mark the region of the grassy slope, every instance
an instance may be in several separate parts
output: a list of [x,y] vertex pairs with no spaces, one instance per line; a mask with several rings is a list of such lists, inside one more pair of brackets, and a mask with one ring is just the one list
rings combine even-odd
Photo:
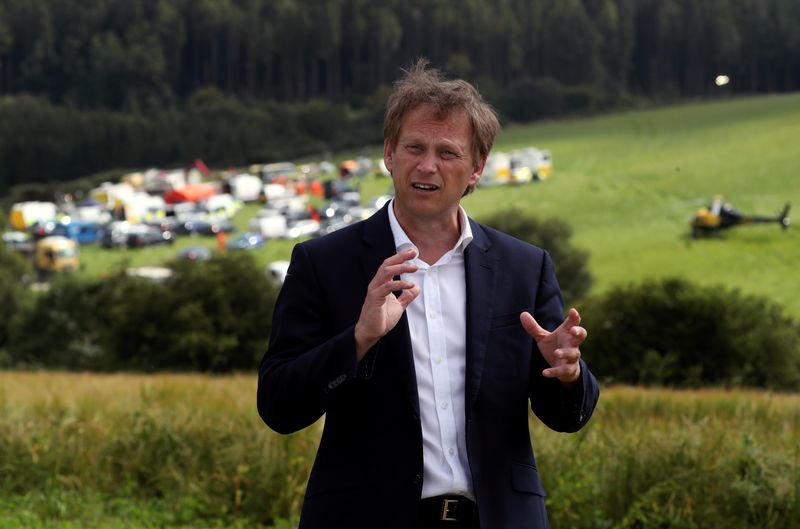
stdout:
[[[746,213],[776,215],[787,200],[795,203],[795,217],[800,207],[800,94],[688,104],[658,109],[506,128],[498,139],[496,150],[533,145],[552,150],[555,168],[554,176],[544,183],[516,188],[483,188],[463,201],[470,215],[479,218],[504,207],[519,206],[541,216],[562,217],[574,227],[574,243],[591,251],[590,267],[596,279],[593,292],[600,293],[616,284],[653,277],[679,276],[704,284],[720,284],[767,297],[785,306],[790,315],[800,316],[798,261],[800,257],[800,232],[796,226],[783,233],[776,225],[743,226],[714,239],[694,240],[688,237],[688,220],[697,208],[707,204],[715,194],[721,194]],[[121,251],[111,254],[95,248],[84,249],[85,275],[96,276],[127,257],[133,266],[167,260],[177,249]],[[256,255],[261,263],[289,257],[292,241],[274,241]],[[387,191],[388,179],[365,182],[362,195],[367,198]],[[251,206],[238,219],[243,228],[257,207]],[[213,246],[213,239],[206,239],[204,243]],[[185,238],[178,245],[191,244]]]
[[796,227],[783,232],[775,225],[742,226],[713,239],[692,240],[688,235],[688,220],[697,208],[707,204],[715,194],[721,194],[746,213],[777,214],[787,200],[800,207],[800,95],[724,101],[626,113],[593,119],[558,122],[506,130],[498,142],[501,149],[532,144],[552,149],[556,173],[550,181],[511,193],[501,189],[482,190],[465,202],[472,215],[480,217],[503,204],[523,207],[543,216],[560,216],[573,224],[575,243],[592,251],[590,265],[596,279],[595,292],[603,291],[615,284],[651,277],[681,276],[704,284],[719,284],[770,297],[796,316],[800,316],[798,263],[800,259],[800,233]]

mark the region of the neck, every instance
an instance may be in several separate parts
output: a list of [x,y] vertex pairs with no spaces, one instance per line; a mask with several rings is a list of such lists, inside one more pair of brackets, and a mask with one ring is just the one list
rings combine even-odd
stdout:
[[419,251],[419,258],[429,264],[434,264],[446,253],[451,250],[461,235],[460,216],[457,208],[449,215],[430,219],[408,216],[403,213],[395,204],[394,211],[399,224]]

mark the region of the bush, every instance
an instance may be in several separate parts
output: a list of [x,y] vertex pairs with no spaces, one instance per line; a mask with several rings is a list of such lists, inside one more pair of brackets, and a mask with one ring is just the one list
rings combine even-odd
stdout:
[[481,222],[519,239],[548,250],[553,259],[557,276],[565,304],[569,305],[587,294],[592,284],[592,278],[587,266],[589,255],[587,251],[573,247],[570,243],[572,231],[569,225],[556,218],[540,220],[519,209],[511,209],[494,214]]
[[101,281],[81,282],[67,278],[54,282],[48,291],[39,296],[34,307],[17,327],[8,348],[11,363],[18,367],[38,367],[101,370],[193,370],[211,372],[254,369],[266,349],[276,289],[249,254],[221,254],[206,262],[175,262],[173,276],[163,284],[128,276],[122,271]]
[[762,298],[744,295],[737,290],[727,290],[722,287],[701,287],[680,279],[666,279],[617,287],[603,297],[586,301],[581,308],[583,319],[589,327],[589,336],[583,348],[596,375],[612,382],[685,387],[715,385],[761,387],[796,390],[800,384],[800,324],[783,315],[781,308]]
[[31,300],[29,291],[24,284],[26,277],[32,277],[32,268],[29,262],[22,256],[6,248],[4,244],[0,241],[0,367],[7,367],[11,360],[5,351],[14,327],[27,311]]

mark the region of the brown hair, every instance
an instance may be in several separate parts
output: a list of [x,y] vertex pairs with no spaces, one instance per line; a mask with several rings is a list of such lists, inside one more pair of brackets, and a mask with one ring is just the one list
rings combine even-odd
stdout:
[[407,70],[403,70],[404,74],[394,85],[394,91],[388,99],[384,122],[384,137],[392,148],[396,148],[402,121],[407,113],[422,104],[429,104],[435,108],[438,116],[445,119],[453,110],[464,110],[472,127],[472,149],[473,163],[488,155],[500,127],[497,117],[494,111],[483,99],[479,92],[469,83],[463,80],[447,80],[439,70],[429,67],[429,62],[424,58],[419,60]]

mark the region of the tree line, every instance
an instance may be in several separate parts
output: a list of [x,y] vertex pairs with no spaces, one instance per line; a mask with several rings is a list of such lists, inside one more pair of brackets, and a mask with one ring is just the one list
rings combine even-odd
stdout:
[[[111,169],[185,164],[198,157],[212,165],[244,165],[325,153],[380,141],[382,112],[389,86],[403,68],[422,55],[450,75],[473,81],[506,121],[525,121],[574,113],[588,113],[642,102],[717,95],[798,90],[800,79],[800,3],[789,0],[378,0],[0,0],[0,196],[18,184],[69,180]],[[727,75],[732,82],[720,88],[713,83],[717,74]]]
[[506,90],[522,80],[550,78],[566,86],[588,85],[612,98],[623,92],[649,97],[707,95],[716,89],[712,81],[719,72],[731,76],[733,92],[780,91],[797,90],[800,84],[800,7],[795,0],[472,0],[465,2],[442,0],[56,0],[0,0],[0,94],[31,93],[84,108],[162,110],[183,100],[200,87],[212,86],[237,97],[297,102],[320,98],[357,104],[397,77],[398,68],[423,55],[455,76],[464,76],[492,90]]

